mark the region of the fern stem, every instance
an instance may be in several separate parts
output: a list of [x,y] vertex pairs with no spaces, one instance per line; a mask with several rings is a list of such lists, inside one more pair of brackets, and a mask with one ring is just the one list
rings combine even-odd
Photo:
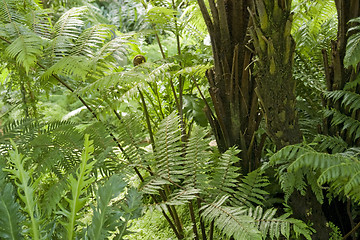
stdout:
[[144,97],[141,90],[138,87],[138,89],[140,96],[143,107],[143,109],[146,120],[148,130],[153,151],[155,151],[155,143],[152,129],[150,121],[150,118],[147,107]]
[[[183,236],[183,227],[178,214],[176,209],[175,206],[171,205],[167,205],[168,209],[170,208],[172,213],[174,213],[170,216],[172,216],[178,230],[180,235]],[[168,197],[171,193],[170,194],[170,189],[168,185],[164,186],[166,198],[163,200],[166,201],[167,199],[167,195]]]
[[360,229],[360,221],[355,227],[342,238],[342,240],[345,240],[346,239],[354,233],[355,233],[355,232],[359,227]]
[[202,211],[200,211],[201,207],[201,201],[198,197],[197,202],[197,206],[199,210],[198,212],[199,214],[200,225],[202,236],[202,238],[203,240],[207,240],[206,234],[206,230],[204,222],[202,221],[201,214]]
[[166,211],[162,210],[162,213],[168,222],[170,226],[173,230],[178,239],[183,239],[177,230],[177,229],[171,220],[165,212]]
[[192,222],[192,226],[194,235],[195,235],[194,239],[196,240],[200,240],[199,239],[197,228],[196,221],[195,217],[194,210],[192,202],[189,202],[188,206],[189,205],[190,214]]
[[214,226],[214,221],[212,221],[210,227],[209,236],[210,240],[213,240]]

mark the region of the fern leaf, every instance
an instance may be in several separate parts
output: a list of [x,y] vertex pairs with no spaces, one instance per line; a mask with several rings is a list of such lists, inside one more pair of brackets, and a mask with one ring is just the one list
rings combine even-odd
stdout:
[[24,238],[20,233],[22,232],[20,226],[25,217],[21,214],[20,209],[20,205],[16,202],[14,192],[14,188],[12,184],[6,183],[3,174],[2,170],[0,168],[0,228],[0,238],[3,239],[19,240]]
[[104,186],[99,187],[96,195],[96,199],[97,205],[92,207],[93,211],[93,216],[91,224],[87,230],[88,237],[95,240],[108,239],[112,232],[116,230],[117,225],[121,219],[117,219],[116,209],[110,205],[111,200],[118,196],[124,190],[126,186],[126,182],[118,175],[114,175],[107,180]]
[[360,95],[354,92],[347,91],[341,90],[338,90],[334,91],[327,91],[323,93],[326,98],[329,99],[333,100],[334,102],[337,101],[341,100],[341,102],[345,108],[349,109],[351,111],[355,111],[359,109],[360,109]]
[[91,158],[94,150],[91,139],[89,141],[89,135],[85,135],[84,149],[81,156],[81,162],[79,167],[76,171],[75,177],[70,174],[69,181],[69,186],[71,189],[71,198],[64,197],[69,205],[69,210],[66,210],[60,203],[59,206],[61,210],[59,213],[63,215],[67,218],[67,222],[62,222],[67,232],[67,239],[74,239],[75,230],[76,222],[78,218],[78,212],[82,209],[89,197],[86,193],[87,188],[94,182],[94,178],[90,176],[91,171],[96,161],[89,161]]
[[236,156],[240,151],[233,148],[231,148],[222,154],[215,166],[213,178],[210,184],[214,189],[216,193],[220,192],[225,193],[233,193],[235,188],[236,188],[238,183],[237,179],[239,175],[239,168],[234,166],[240,159]]
[[341,163],[343,160],[343,156],[340,154],[329,154],[312,151],[303,154],[296,159],[288,168],[289,171],[296,171],[305,166],[310,167],[314,169],[321,168],[319,169],[324,169],[337,164]]
[[216,227],[222,232],[230,237],[234,237],[234,239],[238,240],[252,239],[257,240],[257,239],[261,240],[262,238],[261,232],[254,226],[255,222],[253,218],[247,215],[247,208],[238,208],[222,206],[229,196],[224,196],[210,204],[203,205],[201,209],[202,213],[201,216],[208,222],[214,222]]
[[56,63],[46,70],[42,76],[42,78],[47,79],[53,74],[65,75],[66,76],[72,77],[76,79],[79,79],[84,80],[87,74],[91,69],[90,64],[87,58],[83,56],[67,56],[62,58]]
[[110,37],[110,28],[107,26],[103,24],[100,24],[93,26],[84,30],[81,34],[76,40],[74,48],[72,50],[71,55],[78,55],[85,56],[88,58],[93,58],[94,56],[95,51],[105,42],[106,38]]
[[347,143],[340,137],[338,136],[331,136],[321,135],[317,135],[313,142],[316,142],[317,143],[316,148],[318,151],[323,152],[329,150],[331,150],[332,153],[340,153],[345,151],[348,147]]
[[8,158],[9,162],[10,168],[6,168],[5,171],[9,172],[12,179],[14,179],[17,187],[18,196],[25,205],[24,210],[30,217],[30,233],[31,237],[35,240],[41,239],[40,230],[40,221],[39,216],[37,216],[38,211],[37,206],[37,201],[35,197],[35,190],[41,178],[38,178],[37,181],[33,181],[32,177],[32,173],[33,169],[29,171],[25,170],[25,164],[28,159],[19,153],[18,149],[12,140],[13,150],[9,152],[10,157]]
[[[344,66],[347,68],[352,65],[355,70],[357,64],[360,62],[360,37],[359,30],[360,30],[359,26],[356,26],[349,29],[349,33],[351,31],[357,31],[349,37],[346,48],[346,53],[344,59]],[[360,22],[360,18],[356,18],[351,20],[349,21],[353,23],[358,23]]]
[[242,178],[242,183],[240,183],[238,189],[235,194],[233,199],[231,200],[237,205],[245,205],[249,207],[253,207],[257,205],[263,205],[263,202],[265,202],[265,196],[269,194],[261,188],[263,188],[269,184],[269,182],[266,176],[263,176],[263,172],[259,169],[249,173],[246,177]]
[[36,36],[32,35],[20,35],[17,39],[10,44],[5,50],[5,52],[8,57],[16,59],[16,61],[19,65],[24,67],[27,73],[28,73],[30,68],[35,65],[37,61],[37,57],[41,55],[42,53],[42,42],[40,38]]
[[186,166],[186,174],[187,176],[185,180],[184,184],[187,184],[192,187],[198,189],[203,189],[208,188],[208,176],[206,173],[208,169],[210,158],[209,146],[208,141],[205,140],[207,133],[199,127],[195,126],[188,141],[186,151],[186,157],[184,161],[184,165]]
[[360,121],[357,120],[344,114],[343,114],[337,110],[333,109],[329,109],[331,110],[325,110],[324,112],[326,117],[332,116],[331,123],[336,126],[341,125],[342,130],[346,130],[350,133],[349,134],[353,136],[354,140],[357,140],[360,136]]
[[183,163],[181,141],[181,137],[179,125],[179,116],[174,112],[171,114],[160,123],[159,129],[155,136],[157,140],[155,144],[155,158],[157,161],[157,170],[156,175],[164,179],[174,182],[180,181],[183,177],[184,170],[183,167]]

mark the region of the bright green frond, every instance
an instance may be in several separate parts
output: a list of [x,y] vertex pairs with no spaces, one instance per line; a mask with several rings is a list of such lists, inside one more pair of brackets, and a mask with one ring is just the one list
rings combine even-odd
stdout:
[[24,67],[27,73],[28,71],[29,73],[30,68],[34,66],[37,62],[37,58],[42,54],[42,40],[38,37],[35,35],[20,35],[17,39],[10,44],[5,50],[5,53],[11,58],[16,59],[16,61],[19,65]]

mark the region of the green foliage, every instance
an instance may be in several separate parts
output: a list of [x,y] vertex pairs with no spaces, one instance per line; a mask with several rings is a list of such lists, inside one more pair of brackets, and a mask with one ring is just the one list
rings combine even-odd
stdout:
[[70,174],[68,182],[71,190],[71,197],[69,198],[65,197],[66,202],[67,202],[69,206],[67,210],[61,203],[59,206],[61,210],[58,214],[64,215],[67,221],[62,223],[67,231],[67,239],[74,239],[75,227],[79,212],[84,206],[88,202],[89,195],[85,194],[90,185],[94,182],[94,178],[90,176],[95,161],[90,161],[94,149],[88,135],[86,135],[85,138],[84,149],[81,156],[81,160],[80,165],[76,171],[75,177]]
[[108,239],[111,235],[111,233],[118,231],[115,235],[115,239],[122,239],[124,235],[128,234],[127,227],[128,221],[140,217],[142,201],[141,200],[141,196],[139,192],[132,188],[128,191],[128,195],[126,196],[126,200],[120,207],[111,205],[111,201],[118,197],[120,193],[124,191],[126,184],[120,176],[114,175],[103,185],[99,188],[96,194],[96,198],[97,206],[92,206],[93,212],[93,216],[91,224],[88,228],[88,235],[89,239]]
[[[283,175],[292,175],[296,176],[300,175],[304,175],[305,169],[315,176],[315,181],[308,180],[308,183],[320,201],[323,197],[319,194],[322,194],[318,187],[329,183],[329,191],[335,196],[345,196],[359,203],[360,197],[357,190],[360,182],[358,178],[359,164],[358,156],[359,150],[354,148],[342,153],[329,154],[315,151],[315,150],[309,147],[303,147],[294,145],[296,146],[289,146],[284,148],[272,156],[271,161],[274,164],[284,164],[281,166],[287,166],[286,168],[289,172],[279,172],[280,178],[281,179]],[[282,181],[282,186],[286,194],[291,194],[294,187],[297,188],[300,184],[296,182],[302,180],[302,185],[306,185],[301,178],[297,178],[298,181]]]
[[[114,175],[102,185],[95,185],[96,177],[91,173],[96,161],[93,158],[94,146],[88,135],[85,135],[84,149],[81,155],[81,161],[73,174],[69,174],[65,188],[54,188],[63,199],[49,198],[47,204],[56,206],[48,209],[40,202],[44,184],[51,180],[51,172],[39,175],[34,181],[35,168],[30,158],[23,156],[19,151],[18,147],[13,143],[14,150],[9,150],[9,156],[3,170],[8,173],[9,179],[7,179],[3,171],[0,171],[0,185],[2,189],[0,193],[0,212],[5,214],[0,215],[0,222],[4,223],[0,228],[0,235],[5,239],[21,239],[30,237],[34,239],[50,239],[56,236],[74,239],[85,235],[92,239],[107,239],[108,236],[120,239],[129,234],[127,223],[131,220],[137,218],[141,215],[141,194],[133,188],[128,189],[124,194],[127,184],[122,177]],[[86,229],[80,221],[89,216],[92,217],[91,225]],[[90,197],[92,189],[97,189],[97,197],[93,201]],[[89,213],[90,204],[94,212]],[[14,186],[17,191],[17,195],[14,195]],[[46,210],[51,212],[45,214]]]
[[261,239],[265,236],[278,239],[281,235],[289,238],[290,234],[303,235],[309,240],[312,232],[303,222],[290,218],[288,214],[276,216],[276,209],[269,209],[265,210],[260,206],[268,194],[263,188],[269,184],[268,179],[260,169],[250,173],[245,178],[240,178],[239,168],[234,165],[240,160],[236,155],[240,152],[234,148],[231,148],[219,156],[210,152],[206,132],[197,126],[193,130],[186,144],[182,144],[179,125],[179,119],[175,114],[171,114],[161,122],[160,126],[155,138],[155,148],[153,154],[143,155],[144,161],[151,170],[151,175],[146,177],[142,188],[146,193],[155,194],[159,193],[163,200],[153,202],[147,206],[150,210],[154,208],[165,211],[174,206],[180,205],[184,206],[196,200],[201,202],[199,211],[204,222],[210,225],[213,221],[216,227],[223,234],[236,239]]
[[355,33],[350,36],[347,43],[346,50],[346,54],[344,58],[344,66],[347,67],[352,66],[355,70],[357,65],[360,61],[359,55],[360,51],[360,43],[359,45],[360,40],[360,36],[359,32],[360,28],[357,24],[360,22],[360,18],[355,18],[348,21],[353,24],[355,25],[349,29],[349,32],[355,31]]
[[12,184],[6,182],[4,172],[0,169],[0,189],[2,189],[0,193],[0,237],[3,239],[11,239],[13,240],[22,239],[22,232],[20,229],[21,223],[24,219],[24,216],[20,212],[20,207],[19,203],[15,201],[15,195],[14,188]]
[[26,170],[24,167],[27,160],[22,154],[20,154],[14,142],[12,144],[15,149],[9,152],[10,157],[9,160],[9,168],[6,168],[5,171],[9,172],[10,176],[14,181],[17,187],[17,192],[20,199],[23,202],[24,206],[23,210],[25,211],[30,219],[29,223],[30,233],[30,237],[36,240],[41,239],[40,231],[40,225],[39,210],[36,204],[35,190],[38,186],[40,179],[34,180],[32,176],[34,169],[30,169]]

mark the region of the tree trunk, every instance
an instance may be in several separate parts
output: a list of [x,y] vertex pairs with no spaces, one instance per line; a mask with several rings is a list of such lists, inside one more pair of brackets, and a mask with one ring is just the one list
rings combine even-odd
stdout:
[[[255,0],[255,10],[251,14],[253,25],[250,30],[258,58],[257,65],[258,69],[256,74],[257,86],[256,91],[260,100],[260,105],[265,118],[268,136],[270,137],[279,149],[287,145],[299,143],[302,141],[302,134],[299,127],[296,109],[296,94],[295,96],[296,83],[293,77],[293,61],[294,57],[295,43],[291,35],[292,18],[291,9],[291,0]],[[326,225],[327,221],[320,205],[312,191],[308,191],[305,196],[301,196],[299,192],[294,192],[290,198],[289,203],[293,210],[293,216],[306,222],[311,221],[316,232],[313,236],[313,239],[328,239],[330,230]]]
[[[358,73],[351,67],[345,70],[343,62],[346,51],[346,46],[348,38],[354,33],[352,32],[348,32],[349,28],[353,26],[347,23],[352,19],[360,16],[360,0],[335,0],[338,17],[338,27],[337,40],[331,42],[331,49],[330,60],[326,49],[322,50],[323,56],[327,91],[343,90],[347,82],[354,81]],[[346,209],[346,203],[335,199],[330,203],[326,205],[326,214],[329,220],[336,224],[344,235],[349,232],[354,226],[352,217],[350,213],[352,211],[348,211],[348,215],[341,211],[334,211],[334,209]],[[324,119],[324,125],[323,123],[322,133],[333,136],[340,136],[347,142],[349,146],[356,146],[357,142],[345,131],[341,131],[341,127],[331,126],[331,117]],[[342,107],[340,100],[336,102],[329,101],[324,101],[324,106],[328,108],[333,108],[345,114],[349,114],[348,110]],[[359,110],[355,116],[357,120],[360,120],[360,111]],[[352,89],[359,94],[360,89],[359,87]]]
[[239,164],[244,174],[258,167],[262,147],[260,141],[256,139],[255,132],[258,129],[261,118],[259,111],[257,96],[254,91],[257,83],[251,78],[249,65],[252,57],[251,52],[245,47],[248,41],[247,32],[249,21],[249,14],[247,9],[250,5],[250,0],[223,0],[217,1],[213,0],[209,0],[209,10],[203,0],[198,0],[199,5],[207,26],[210,35],[214,60],[214,69],[207,72],[207,76],[210,86],[209,91],[214,105],[215,115],[207,108],[208,117],[216,138],[220,151],[224,151],[233,146],[237,146],[241,151],[240,156],[241,160]]

